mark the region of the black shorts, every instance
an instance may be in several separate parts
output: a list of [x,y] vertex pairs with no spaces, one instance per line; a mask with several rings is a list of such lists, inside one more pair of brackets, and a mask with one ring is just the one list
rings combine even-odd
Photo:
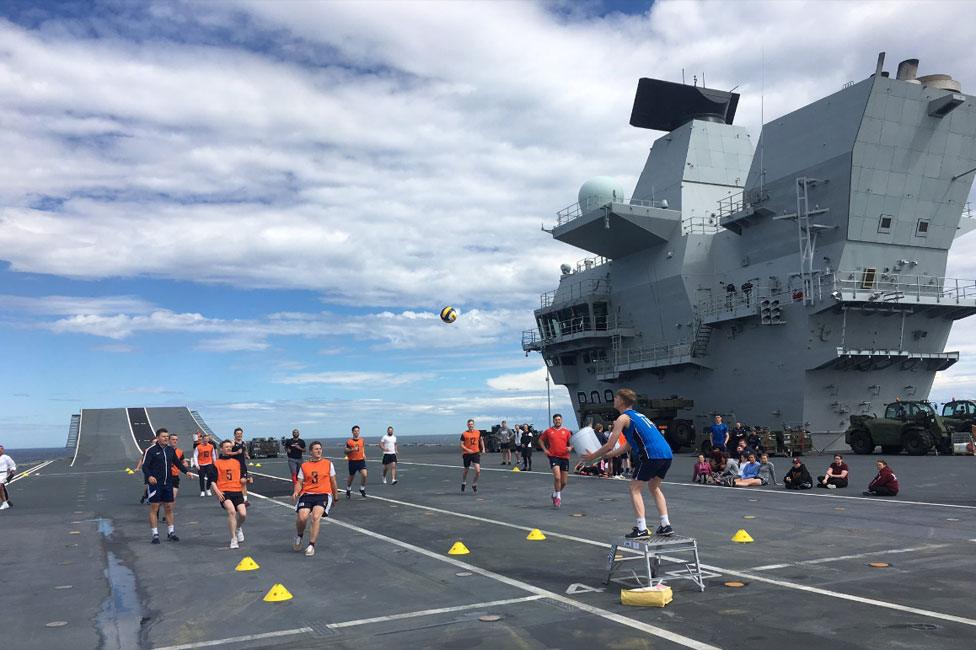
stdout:
[[296,512],[305,509],[312,509],[317,506],[324,508],[324,515],[327,516],[332,506],[333,500],[332,494],[304,494],[300,496],[296,506]]
[[384,455],[383,453],[382,464],[386,465],[397,462],[397,456],[394,452],[394,454],[385,453]]
[[244,504],[243,493],[238,491],[234,492],[228,492],[224,491],[223,494],[225,498],[224,502],[220,502],[220,507],[224,509],[224,503],[229,500],[233,505],[235,509],[239,506]]
[[365,460],[348,460],[348,472],[350,476],[354,475],[358,472],[362,470],[366,470],[367,468]]
[[508,450],[509,451],[513,449],[513,446],[511,442],[503,442],[501,443],[500,444],[500,449],[504,451]]
[[672,463],[672,459],[657,459],[637,458],[633,475],[633,480],[648,481],[652,478],[659,478],[664,479]]
[[147,503],[170,503],[174,502],[173,485],[151,485],[147,484]]
[[180,483],[181,477],[179,475],[171,477],[172,488],[177,489],[180,487]]
[[551,468],[558,466],[562,472],[567,472],[569,460],[553,456],[548,456],[549,464]]
[[476,464],[480,465],[480,461],[481,457],[480,453],[467,453],[463,455],[463,464],[464,468],[469,468],[471,464]]

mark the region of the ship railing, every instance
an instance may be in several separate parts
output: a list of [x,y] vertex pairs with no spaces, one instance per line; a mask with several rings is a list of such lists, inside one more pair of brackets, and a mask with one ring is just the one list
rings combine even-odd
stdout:
[[598,365],[598,372],[604,373],[619,369],[624,366],[635,365],[660,366],[677,364],[691,356],[692,348],[692,342],[682,342],[682,343],[630,348],[614,348],[611,353],[611,361]]
[[704,300],[698,303],[697,310],[699,317],[707,319],[709,317],[755,310],[761,298],[767,298],[771,296],[771,289],[766,286],[755,285],[748,291],[725,292],[724,298]]
[[592,319],[584,316],[558,321],[548,321],[548,328],[552,328],[548,334],[544,334],[535,328],[522,331],[522,346],[524,350],[545,345],[555,342],[562,338],[586,333],[607,334],[629,326],[622,322],[608,316],[603,316]]
[[682,235],[695,234],[714,234],[721,230],[717,216],[711,216],[709,217],[692,217],[686,218],[681,221]]
[[612,203],[620,203],[638,207],[661,208],[667,208],[667,201],[662,201],[620,197],[615,197],[611,200],[598,196],[591,196],[580,202],[575,203],[557,211],[557,226],[561,226],[574,220],[596,209],[608,207]]
[[743,190],[733,193],[726,197],[718,200],[718,211],[715,216],[717,224],[721,224],[723,221],[753,205],[761,203],[769,198],[768,193],[757,189],[753,189],[748,191]]
[[608,295],[610,291],[610,284],[608,279],[586,279],[564,284],[556,289],[545,292],[540,295],[540,308],[547,308],[558,302],[569,302],[577,300],[582,300],[586,297],[597,295]]
[[588,257],[577,261],[575,265],[574,270],[577,274],[603,265],[609,263],[612,259],[602,256],[596,256],[594,257]]
[[859,269],[846,275],[842,273],[833,275],[833,297],[838,300],[861,300],[884,303],[915,302],[928,302],[958,304],[968,301],[976,301],[976,280],[916,275],[905,275],[885,273],[877,275],[875,269]]

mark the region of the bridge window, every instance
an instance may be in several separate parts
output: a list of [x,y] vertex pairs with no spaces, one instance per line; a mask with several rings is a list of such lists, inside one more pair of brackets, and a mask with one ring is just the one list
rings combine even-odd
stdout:
[[579,391],[577,395],[578,402],[581,406],[587,403],[587,400],[586,393],[582,391]]
[[590,395],[590,397],[591,403],[595,404],[599,404],[600,402],[600,396],[598,391],[592,391]]
[[915,235],[918,237],[926,237],[928,232],[929,226],[929,220],[925,219],[918,219]]
[[874,287],[876,276],[876,267],[870,267],[863,270],[861,285],[863,289],[871,289]]
[[891,215],[882,214],[879,219],[878,232],[884,234],[889,234],[891,231],[892,222],[893,220]]
[[614,394],[613,396],[613,391],[609,389],[608,389],[604,391],[604,400],[609,404],[613,402]]

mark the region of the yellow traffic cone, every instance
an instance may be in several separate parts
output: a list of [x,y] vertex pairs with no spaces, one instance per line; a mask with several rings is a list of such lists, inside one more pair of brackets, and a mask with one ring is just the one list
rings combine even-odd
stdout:
[[254,462],[253,461],[248,463],[248,466],[254,466]]
[[259,569],[261,567],[249,556],[245,556],[237,565],[234,570],[240,572],[247,571],[251,571]]
[[546,539],[545,535],[538,529],[532,529],[526,538],[527,540],[534,541],[541,541]]
[[470,553],[469,549],[460,541],[458,541],[453,544],[451,548],[448,552],[449,555],[465,555]]
[[732,536],[731,541],[738,543],[750,543],[754,541],[747,531],[740,529]]
[[261,463],[256,463],[255,466],[259,468],[262,467]]
[[263,599],[266,602],[279,602],[289,600],[293,598],[293,596],[282,584],[277,583],[270,589]]
[[511,471],[514,472],[520,472],[521,470],[517,467],[513,467]]
[[131,468],[127,467],[122,470],[128,473],[130,473],[132,472]]
[[134,470],[126,468],[126,472],[128,475],[132,475],[135,474]]

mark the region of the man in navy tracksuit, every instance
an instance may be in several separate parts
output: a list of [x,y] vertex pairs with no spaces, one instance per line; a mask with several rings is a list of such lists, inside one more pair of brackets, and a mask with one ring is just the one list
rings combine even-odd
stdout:
[[169,432],[164,428],[157,430],[156,443],[145,452],[142,469],[147,487],[148,501],[150,507],[149,518],[152,531],[152,544],[160,544],[158,529],[158,512],[160,504],[163,504],[165,515],[168,525],[167,540],[175,542],[180,541],[175,533],[174,486],[171,470],[172,466],[191,477],[192,475],[187,470],[185,463],[179,460],[169,442]]

